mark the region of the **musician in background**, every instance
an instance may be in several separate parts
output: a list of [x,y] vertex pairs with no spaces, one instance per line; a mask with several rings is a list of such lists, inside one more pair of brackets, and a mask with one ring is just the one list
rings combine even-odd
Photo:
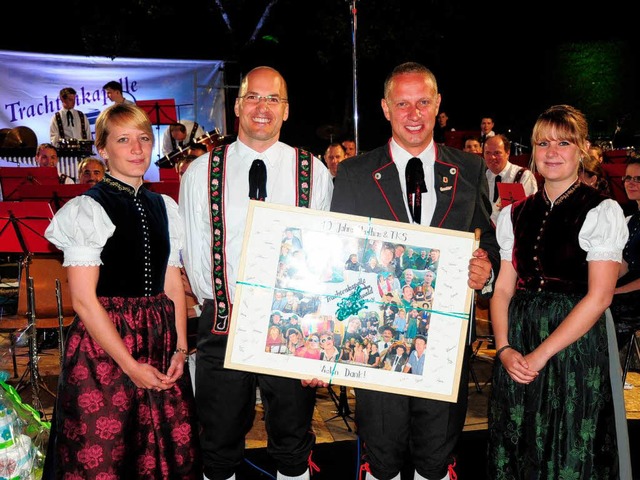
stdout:
[[[56,147],[49,143],[42,143],[37,148],[35,158],[37,166],[44,167],[57,167],[59,161]],[[59,173],[59,184],[75,184],[75,179],[69,175]]]
[[126,103],[133,104],[134,102],[125,98],[123,95],[122,84],[117,81],[110,81],[104,85],[103,88],[105,91],[109,100],[116,104],[121,103]]
[[66,87],[60,90],[59,97],[62,103],[62,108],[52,116],[50,126],[50,143],[59,148],[67,141],[92,140],[92,135],[88,118],[84,113],[79,110],[75,109],[77,93],[72,87]]
[[186,120],[182,120],[178,123],[172,123],[165,131],[163,136],[162,151],[163,155],[168,155],[179,148],[185,149],[193,142],[197,139],[205,135],[204,129],[196,122]]
[[101,159],[94,157],[87,157],[82,160],[78,166],[78,184],[87,184],[94,185],[104,178],[106,167],[104,163]]

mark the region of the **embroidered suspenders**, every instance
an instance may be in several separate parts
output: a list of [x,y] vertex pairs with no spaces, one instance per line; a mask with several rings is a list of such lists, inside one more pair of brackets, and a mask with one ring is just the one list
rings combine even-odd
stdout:
[[523,175],[528,169],[524,167],[521,167],[521,168],[516,174],[514,178],[513,183],[520,183],[521,179]]
[[60,113],[59,111],[55,113],[56,122],[59,132],[59,138],[62,139],[66,138],[62,122],[62,118]]
[[[81,131],[81,135],[83,140],[89,139],[88,133],[86,127],[85,114],[78,110],[78,114],[80,119]],[[65,139],[66,137],[62,121],[62,117],[59,111],[55,113],[56,126],[57,125],[59,132],[59,139]]]
[[[226,157],[228,145],[221,145],[216,147],[211,151],[209,159],[209,185],[210,199],[211,243],[212,247],[211,256],[211,263],[214,310],[214,318],[211,333],[222,335],[228,333],[231,307],[225,273],[226,266],[224,249],[225,245],[224,219],[225,215],[224,192],[225,168],[224,164]],[[310,204],[313,173],[313,158],[311,153],[305,150],[296,148],[296,176],[297,180],[296,195],[296,206],[308,208]]]

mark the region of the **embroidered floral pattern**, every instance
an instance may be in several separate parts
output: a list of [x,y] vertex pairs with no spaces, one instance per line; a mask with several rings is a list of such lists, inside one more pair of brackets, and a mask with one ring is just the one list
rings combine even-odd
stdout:
[[223,222],[224,210],[223,194],[224,174],[223,160],[226,153],[226,145],[215,147],[210,156],[210,199],[212,235],[212,268],[213,286],[216,303],[216,310],[213,327],[211,331],[215,334],[223,334],[228,332],[229,300],[224,274],[224,226]]
[[[230,305],[226,282],[224,276],[224,247],[225,243],[224,226],[224,200],[223,190],[225,170],[224,163],[227,146],[222,145],[217,147],[211,152],[209,170],[210,216],[212,231],[212,281],[216,304],[215,320],[211,332],[215,334],[227,334],[229,326]],[[296,148],[297,162],[297,206],[308,208],[310,204],[313,158],[311,153],[305,150]]]
[[310,202],[310,196],[311,192],[310,181],[312,177],[312,170],[313,158],[310,152],[303,149],[296,148],[298,162],[297,163],[298,182],[297,199],[297,206],[309,208]]
[[[57,439],[58,466],[62,471],[58,478],[75,479],[117,480],[121,478],[194,480],[198,478],[199,465],[197,431],[194,413],[195,407],[188,375],[183,375],[169,391],[153,392],[137,387],[118,365],[90,336],[81,321],[75,321],[69,330],[56,407],[58,412]],[[165,295],[135,299],[98,297],[131,355],[140,362],[147,362],[163,372],[167,370],[171,355],[169,345],[175,345],[175,330],[169,322],[173,320],[173,303]]]

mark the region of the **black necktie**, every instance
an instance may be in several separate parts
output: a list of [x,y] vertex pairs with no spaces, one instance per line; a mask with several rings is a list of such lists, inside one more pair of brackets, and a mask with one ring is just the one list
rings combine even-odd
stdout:
[[493,197],[493,201],[494,203],[498,200],[499,196],[498,183],[501,182],[501,175],[497,175],[495,179],[494,190]]
[[67,125],[72,127],[74,126],[74,122],[73,115],[71,111],[67,111]]
[[427,191],[424,179],[424,173],[422,161],[416,157],[412,157],[407,164],[405,172],[407,194],[409,209],[415,223],[420,224],[421,218],[421,194]]
[[258,159],[253,161],[249,171],[249,199],[264,201],[267,195],[266,187],[267,175],[266,165],[262,160]]

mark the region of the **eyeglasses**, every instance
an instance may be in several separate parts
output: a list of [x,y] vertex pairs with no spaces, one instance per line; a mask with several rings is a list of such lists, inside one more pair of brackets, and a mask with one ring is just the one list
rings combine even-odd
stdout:
[[333,340],[329,337],[325,337],[320,340],[320,343],[326,343],[327,341],[331,341]]
[[640,183],[640,176],[633,176],[625,175],[627,176],[623,176],[622,179],[623,183],[631,182],[636,183]]
[[288,99],[278,97],[278,96],[267,95],[265,96],[253,94],[248,94],[238,97],[243,99],[247,104],[251,104],[253,105],[258,104],[264,99],[268,105],[277,106],[281,103],[287,103]]
[[316,338],[310,338],[307,340],[314,343],[318,343],[320,341]]

